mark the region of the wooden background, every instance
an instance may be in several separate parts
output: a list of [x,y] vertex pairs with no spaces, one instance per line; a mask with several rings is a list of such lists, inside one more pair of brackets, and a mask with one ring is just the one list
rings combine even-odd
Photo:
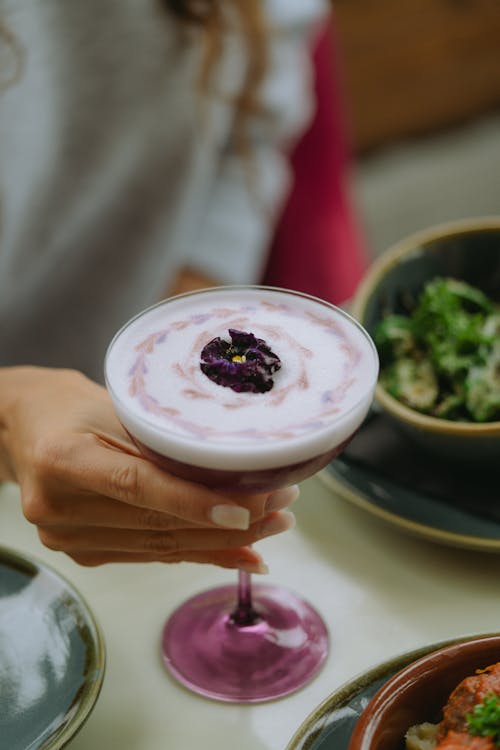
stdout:
[[399,139],[423,134],[450,127],[495,110],[500,110],[500,0],[335,0],[334,7],[342,76],[354,149],[359,155]]

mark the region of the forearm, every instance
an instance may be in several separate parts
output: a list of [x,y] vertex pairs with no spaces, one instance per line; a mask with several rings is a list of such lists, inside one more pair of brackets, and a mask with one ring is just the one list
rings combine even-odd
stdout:
[[210,287],[219,285],[221,282],[214,278],[200,272],[186,265],[179,273],[177,277],[167,291],[167,296],[179,294],[197,290],[198,289]]

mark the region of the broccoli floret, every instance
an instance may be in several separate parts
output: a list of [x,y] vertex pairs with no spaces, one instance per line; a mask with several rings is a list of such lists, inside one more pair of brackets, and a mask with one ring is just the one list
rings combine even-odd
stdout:
[[452,278],[445,278],[437,277],[426,284],[425,288],[419,302],[419,307],[429,309],[439,313],[444,312],[461,310],[470,314],[489,314],[493,309],[493,304],[483,292],[463,281]]
[[414,331],[416,336],[427,350],[437,372],[450,378],[457,376],[464,377],[470,367],[482,363],[484,354],[482,345],[489,342],[490,338],[484,331],[485,317],[493,308],[487,297],[481,292],[462,282],[452,279],[436,279],[426,285],[413,316]]
[[[473,292],[477,291],[480,299],[484,296],[479,290],[474,290],[463,283],[450,279],[436,279],[426,285],[412,317],[415,335],[424,342],[431,347],[443,340],[453,341],[459,352],[466,353],[475,350],[482,339],[482,331],[486,313],[492,310],[491,304],[485,309],[480,308],[478,304],[472,311],[463,304],[464,299],[468,300],[473,296]],[[469,290],[468,297],[457,293],[457,286],[465,291]]]
[[486,294],[476,287],[470,285],[463,281],[452,278],[448,278],[443,280],[447,287],[448,293],[455,296],[460,306],[463,310],[472,314],[477,313],[487,313],[491,312],[493,308],[493,304]]
[[389,315],[380,322],[374,332],[374,340],[382,362],[389,362],[399,357],[409,354],[415,347],[415,340],[412,331],[412,322],[410,318],[402,315]]
[[456,378],[459,381],[463,379],[471,366],[481,363],[484,359],[484,354],[481,348],[477,344],[477,338],[475,344],[473,337],[468,340],[463,339],[459,340],[450,336],[449,338],[433,341],[432,345],[428,351],[428,355],[438,373],[450,379]]
[[405,357],[395,361],[382,375],[382,383],[390,394],[408,406],[422,412],[429,412],[436,402],[438,395],[438,381],[431,363],[427,360],[421,360]]

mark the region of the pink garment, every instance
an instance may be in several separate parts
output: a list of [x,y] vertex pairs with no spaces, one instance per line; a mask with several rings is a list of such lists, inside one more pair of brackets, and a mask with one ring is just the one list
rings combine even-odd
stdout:
[[352,296],[367,264],[362,241],[350,206],[348,178],[349,153],[338,73],[335,57],[334,33],[330,22],[317,39],[313,53],[317,110],[309,128],[296,145],[290,156],[293,174],[293,185],[275,233],[262,283],[298,290],[312,294],[337,304],[344,302]]

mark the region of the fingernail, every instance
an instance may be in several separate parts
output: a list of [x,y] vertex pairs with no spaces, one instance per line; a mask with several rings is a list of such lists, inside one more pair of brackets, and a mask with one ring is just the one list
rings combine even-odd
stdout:
[[287,511],[283,511],[264,521],[262,525],[261,532],[262,536],[264,537],[286,531],[294,527],[296,523],[294,513]]
[[269,512],[280,510],[287,507],[293,503],[298,499],[300,492],[298,485],[294,485],[277,490],[270,495],[266,503],[266,511]]
[[247,560],[239,560],[237,566],[239,569],[245,572],[259,574],[268,574],[269,570],[268,566],[263,562],[251,562]]
[[226,505],[222,504],[211,507],[210,515],[211,521],[218,526],[226,528],[245,530],[249,529],[250,519],[250,513],[248,509],[235,505]]

